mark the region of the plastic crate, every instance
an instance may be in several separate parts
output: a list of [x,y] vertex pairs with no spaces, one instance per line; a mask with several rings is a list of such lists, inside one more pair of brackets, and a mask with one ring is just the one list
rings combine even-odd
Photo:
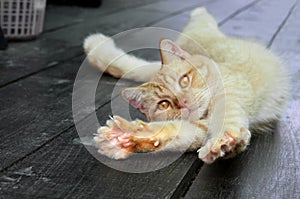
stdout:
[[0,0],[0,25],[3,31],[6,38],[11,39],[28,39],[33,38],[42,32],[43,28],[45,11],[46,5],[46,0]]

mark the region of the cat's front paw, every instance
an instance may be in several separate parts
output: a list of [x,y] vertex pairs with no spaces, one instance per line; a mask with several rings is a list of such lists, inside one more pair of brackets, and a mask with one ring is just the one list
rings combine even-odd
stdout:
[[244,151],[249,143],[251,135],[249,130],[245,128],[241,128],[239,133],[235,133],[230,131],[226,131],[223,137],[211,140],[203,147],[198,150],[198,157],[203,161],[206,163],[213,163],[218,157],[227,158],[232,157],[241,152]]
[[96,142],[98,148],[98,152],[103,155],[104,155],[113,159],[124,159],[128,157],[132,152],[131,146],[133,145],[132,141],[131,140],[131,133],[127,132],[124,132],[118,128],[105,126],[104,127],[100,127],[98,130],[98,135],[93,138]]
[[93,138],[96,142],[97,147],[99,148],[98,152],[104,155],[113,159],[124,159],[134,152],[148,152],[153,151],[159,148],[160,144],[159,140],[152,136],[150,128],[148,128],[147,123],[138,120],[130,122],[118,116],[115,116],[106,122],[107,126],[101,127],[98,130],[98,134]]

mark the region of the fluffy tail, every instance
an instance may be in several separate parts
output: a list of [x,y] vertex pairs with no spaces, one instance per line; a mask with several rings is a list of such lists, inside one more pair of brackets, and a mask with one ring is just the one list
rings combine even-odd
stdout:
[[113,39],[102,34],[95,34],[86,38],[84,42],[84,48],[85,52],[88,56],[87,57],[90,64],[99,69],[106,72],[111,75],[117,78],[123,78],[130,79],[136,81],[145,82],[150,80],[159,70],[161,66],[161,62],[149,62],[131,55],[126,54],[124,51],[116,47]]

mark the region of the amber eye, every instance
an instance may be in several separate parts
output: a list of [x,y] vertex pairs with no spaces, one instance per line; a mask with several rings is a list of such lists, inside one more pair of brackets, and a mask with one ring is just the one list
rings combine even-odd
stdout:
[[158,109],[163,110],[165,110],[169,108],[170,104],[171,103],[167,100],[163,100],[159,102],[158,105]]
[[190,80],[188,76],[186,75],[184,75],[184,76],[180,78],[179,83],[181,87],[181,88],[185,88],[189,86],[190,82]]

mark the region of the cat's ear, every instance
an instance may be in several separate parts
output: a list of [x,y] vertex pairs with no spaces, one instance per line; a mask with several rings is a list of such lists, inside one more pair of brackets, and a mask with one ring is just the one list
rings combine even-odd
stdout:
[[139,86],[137,87],[133,87],[122,90],[122,97],[129,103],[134,107],[138,109],[143,113],[145,113],[145,107],[143,105],[143,101],[142,99],[146,96],[144,96],[146,92],[145,88]]
[[162,60],[162,64],[168,64],[174,60],[179,59],[184,60],[192,56],[187,52],[183,50],[173,42],[170,40],[166,39],[162,39],[160,42],[160,52]]

